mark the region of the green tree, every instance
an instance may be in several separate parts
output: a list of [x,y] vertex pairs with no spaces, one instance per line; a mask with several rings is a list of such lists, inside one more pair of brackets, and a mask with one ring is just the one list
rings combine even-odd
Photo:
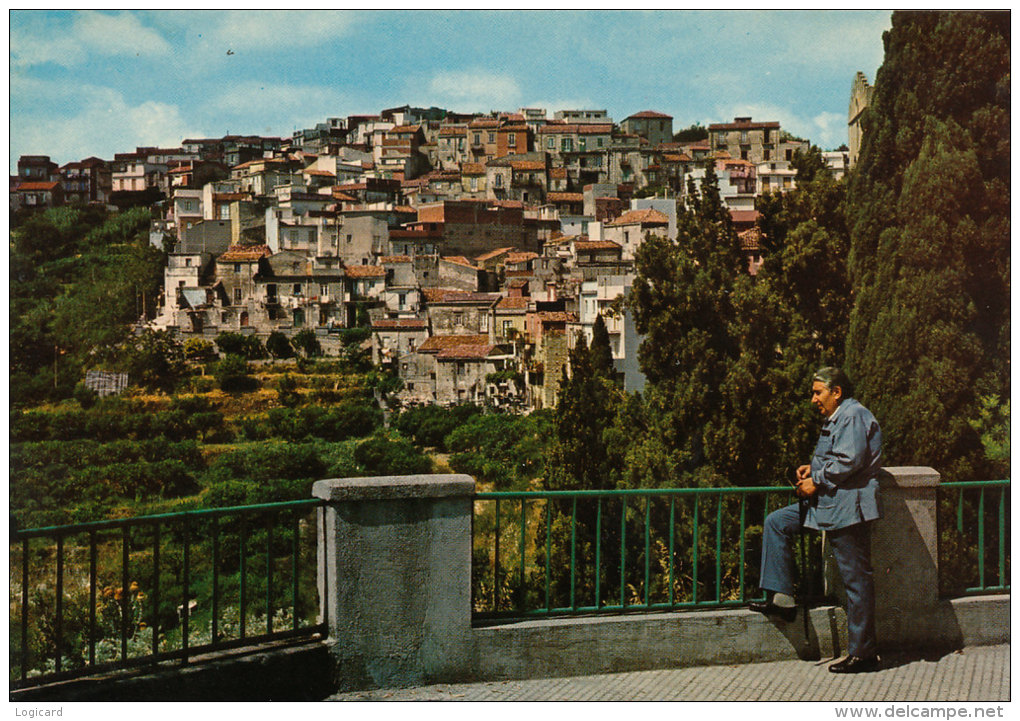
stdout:
[[1009,395],[1009,196],[1010,32],[1008,12],[896,12],[885,38],[886,56],[876,77],[874,97],[865,115],[861,155],[849,182],[848,211],[852,242],[848,263],[854,298],[847,341],[847,366],[858,383],[859,395],[883,424],[887,463],[933,465],[948,479],[969,478],[984,472],[981,441],[970,422],[980,417],[980,395]]
[[293,346],[301,351],[306,358],[316,357],[322,355],[322,348],[313,330],[307,328],[300,331],[293,336]]
[[615,375],[612,350],[608,332],[603,318],[600,313],[594,322],[592,340],[590,350],[591,364],[594,373],[608,379],[613,379]]
[[245,357],[240,355],[228,354],[217,363],[214,373],[222,391],[229,392],[244,392],[252,390],[258,387],[258,381],[250,375],[250,367]]
[[121,364],[133,382],[142,387],[153,390],[172,391],[187,372],[183,344],[174,338],[170,331],[146,329],[141,335],[134,337],[124,344],[119,352]]
[[289,339],[281,331],[272,331],[268,337],[265,345],[268,352],[275,358],[281,359],[293,357],[294,353]]
[[680,130],[673,135],[674,142],[694,142],[708,139],[708,129],[699,123],[695,123],[690,126]]
[[[658,432],[675,458],[673,462],[659,466],[693,470],[705,461],[704,438],[714,431],[723,379],[739,348],[729,329],[734,316],[733,291],[737,278],[745,273],[743,252],[729,214],[721,200],[713,167],[709,165],[699,191],[692,187],[685,202],[678,206],[678,241],[651,236],[638,249],[636,256],[637,274],[629,300],[638,332],[645,336],[638,350],[639,365],[650,383],[646,398],[665,413]],[[658,482],[676,482],[676,477]]]

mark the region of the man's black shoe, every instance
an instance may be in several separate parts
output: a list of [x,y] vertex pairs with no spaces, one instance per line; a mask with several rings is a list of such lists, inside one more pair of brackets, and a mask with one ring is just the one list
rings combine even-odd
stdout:
[[844,674],[850,674],[876,671],[879,667],[879,662],[877,657],[864,658],[851,655],[841,661],[833,664],[829,667],[829,671],[833,673]]
[[771,602],[755,601],[751,601],[748,606],[749,610],[767,615],[773,615],[777,616],[786,622],[793,622],[796,617],[797,609],[795,606],[791,607],[784,607],[778,606]]

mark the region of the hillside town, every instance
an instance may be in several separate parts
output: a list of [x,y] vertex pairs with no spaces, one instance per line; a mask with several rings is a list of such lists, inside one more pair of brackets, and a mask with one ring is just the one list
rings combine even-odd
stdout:
[[[528,108],[482,115],[403,105],[372,115],[332,117],[289,138],[229,135],[219,138],[187,138],[176,148],[139,147],[107,161],[92,157],[60,167],[46,156],[21,156],[10,186],[11,211],[76,203],[153,204],[152,244],[168,251],[163,298],[148,327],[173,331],[182,340],[197,337],[213,340],[223,330],[265,338],[275,330],[288,336],[312,328],[326,356],[342,352],[341,330],[369,326],[372,362],[398,375],[404,387],[395,397],[402,405],[476,403],[525,409],[553,406],[569,349],[581,335],[590,341],[598,316],[605,322],[619,380],[628,392],[645,385],[636,357],[640,338],[622,300],[633,282],[635,253],[649,233],[677,238],[677,203],[713,168],[752,275],[762,262],[755,198],[796,187],[795,154],[810,145],[782,129],[779,122],[742,117],[705,126],[700,140],[677,141],[671,115],[646,109],[616,122],[605,111]],[[863,74],[857,74],[850,107],[851,147],[822,154],[838,178],[853,162],[860,142],[853,126],[871,91]]]

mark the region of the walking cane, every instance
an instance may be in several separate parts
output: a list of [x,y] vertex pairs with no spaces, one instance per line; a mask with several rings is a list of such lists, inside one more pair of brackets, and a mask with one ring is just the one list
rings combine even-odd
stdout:
[[808,617],[809,607],[809,594],[810,574],[807,564],[809,556],[805,539],[805,523],[808,506],[810,498],[799,498],[798,504],[799,524],[799,534],[801,561],[800,595],[803,608],[804,640],[805,647],[810,646]]

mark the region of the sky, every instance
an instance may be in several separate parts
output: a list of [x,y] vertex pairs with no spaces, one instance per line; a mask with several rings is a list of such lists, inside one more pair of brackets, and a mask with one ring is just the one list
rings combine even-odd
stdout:
[[782,127],[828,150],[846,142],[846,117],[852,80],[859,69],[872,81],[883,57],[882,32],[890,27],[890,11],[314,11],[112,11],[11,11],[10,16],[10,167],[13,174],[20,154],[46,154],[60,164],[95,156],[107,159],[140,146],[178,147],[183,139],[245,133],[284,137],[332,117],[367,114],[407,104],[466,112],[542,107],[551,115],[558,109],[605,109],[616,123],[643,109],[671,114],[675,131],[695,123],[706,125],[750,114],[755,120],[780,121]]

